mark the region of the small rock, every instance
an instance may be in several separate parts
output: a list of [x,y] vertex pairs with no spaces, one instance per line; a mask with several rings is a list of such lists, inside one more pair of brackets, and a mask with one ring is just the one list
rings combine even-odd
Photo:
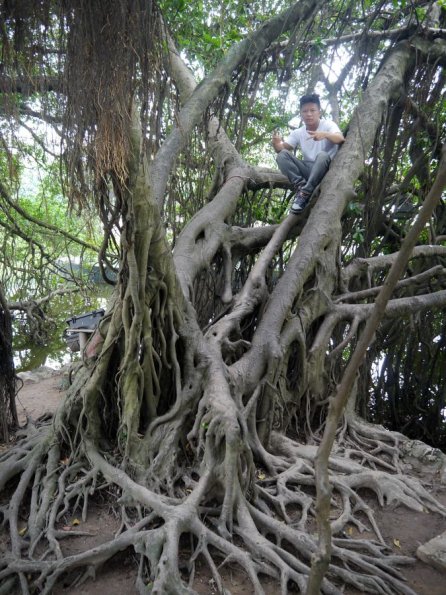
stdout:
[[408,440],[401,443],[400,446],[404,462],[411,465],[414,469],[424,473],[427,471],[434,473],[441,472],[446,468],[446,456],[438,449],[430,446],[418,440]]
[[421,560],[441,571],[446,572],[446,531],[440,535],[432,539],[419,547],[416,552],[417,557]]
[[59,371],[45,366],[40,366],[42,367],[32,370],[18,373],[17,376],[19,378],[25,383],[35,383],[58,374],[60,373]]

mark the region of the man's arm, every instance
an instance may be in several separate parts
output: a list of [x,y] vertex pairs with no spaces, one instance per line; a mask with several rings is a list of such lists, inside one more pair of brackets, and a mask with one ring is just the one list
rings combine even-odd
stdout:
[[312,131],[307,130],[308,135],[314,140],[317,141],[321,140],[326,139],[335,144],[341,144],[346,140],[341,132]]
[[281,136],[277,133],[273,133],[272,142],[273,147],[276,152],[277,153],[278,153],[283,150],[293,150],[293,147],[287,143],[284,142]]

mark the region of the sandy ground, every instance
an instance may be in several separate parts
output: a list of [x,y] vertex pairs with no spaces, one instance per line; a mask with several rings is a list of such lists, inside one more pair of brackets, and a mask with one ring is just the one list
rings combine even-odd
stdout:
[[[388,546],[394,553],[414,556],[418,546],[446,530],[446,519],[436,514],[430,514],[411,511],[403,507],[388,506],[383,509],[378,508],[375,497],[371,494],[362,494],[376,511],[377,522]],[[35,420],[41,415],[54,412],[64,393],[67,371],[54,371],[46,369],[22,374],[23,386],[18,393],[17,406],[21,422],[25,424],[27,419]],[[122,553],[116,556],[104,566],[97,575],[95,580],[89,579],[82,585],[72,586],[72,577],[67,577],[65,582],[53,590],[53,595],[61,595],[65,593],[84,595],[129,595],[137,592],[135,586],[136,569],[135,564],[136,559],[132,554]],[[63,540],[63,551],[66,556],[91,548],[112,538],[120,524],[109,505],[101,507],[101,503],[92,503],[85,523],[81,522],[78,528],[89,533],[85,536],[73,536],[69,539]],[[414,563],[401,569],[410,587],[420,595],[446,595],[446,573],[442,573],[415,558]],[[234,595],[252,595],[252,588],[246,577],[236,569],[227,568],[224,572],[226,588]],[[204,595],[216,593],[215,585],[207,570],[198,568],[194,587],[197,593]],[[446,487],[431,477],[423,477],[425,486],[446,506]],[[265,595],[274,595],[279,592],[280,586],[268,579],[265,589]],[[80,513],[63,519],[68,531],[74,529],[73,521],[79,522]],[[352,537],[374,539],[372,534],[359,534],[355,527],[347,528]],[[356,590],[346,590],[352,595]]]
[[34,421],[46,413],[54,413],[64,393],[64,384],[67,372],[64,370],[60,371],[47,368],[43,368],[35,372],[29,372],[19,373],[19,378],[23,382],[23,386],[19,389],[16,401],[17,410],[20,424],[24,425],[28,419]]

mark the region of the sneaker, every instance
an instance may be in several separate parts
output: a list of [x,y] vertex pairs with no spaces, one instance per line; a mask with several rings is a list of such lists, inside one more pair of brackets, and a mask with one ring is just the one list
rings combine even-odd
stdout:
[[296,195],[293,203],[291,207],[291,212],[294,214],[298,214],[304,210],[309,201],[311,196],[310,193],[303,191],[304,190],[299,190]]
[[293,186],[293,190],[295,193],[299,192],[306,183],[306,180],[302,179],[300,181],[296,182]]

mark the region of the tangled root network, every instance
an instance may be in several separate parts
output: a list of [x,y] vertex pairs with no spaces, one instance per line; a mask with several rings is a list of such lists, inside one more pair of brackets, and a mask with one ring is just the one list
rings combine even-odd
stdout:
[[[2,557],[0,576],[1,592],[50,593],[61,578],[79,585],[119,551],[132,550],[139,559],[137,588],[140,593],[194,593],[197,561],[207,564],[219,593],[230,593],[221,573],[224,566],[237,567],[246,573],[256,594],[264,593],[264,580],[277,581],[281,593],[305,592],[312,554],[317,550],[314,516],[315,475],[314,464],[317,447],[300,444],[278,433],[272,435],[269,450],[256,453],[261,462],[255,465],[246,444],[235,439],[222,416],[218,423],[197,423],[200,429],[196,449],[192,435],[180,463],[178,457],[174,477],[172,467],[167,464],[163,475],[151,476],[156,460],[142,473],[133,468],[131,473],[112,450],[101,449],[88,438],[79,440],[70,456],[63,456],[70,438],[56,428],[56,422],[44,421],[21,432],[15,445],[1,456],[0,478],[3,494],[1,506],[3,526],[9,530],[9,547]],[[402,437],[356,420],[350,431],[344,433],[331,460],[333,558],[322,587],[323,593],[341,593],[346,585],[371,593],[413,593],[397,570],[398,565],[410,563],[412,559],[393,554],[385,544],[368,503],[358,493],[359,487],[373,490],[380,504],[397,503],[418,511],[432,511],[446,516],[446,510],[416,481],[399,471],[399,442]],[[111,541],[74,555],[64,555],[64,540],[83,532],[62,530],[67,517],[81,512],[83,520],[87,519],[89,505],[101,492],[113,504],[121,519],[119,531]],[[376,536],[374,541],[349,537],[344,530],[350,522],[360,531],[373,530]]]

